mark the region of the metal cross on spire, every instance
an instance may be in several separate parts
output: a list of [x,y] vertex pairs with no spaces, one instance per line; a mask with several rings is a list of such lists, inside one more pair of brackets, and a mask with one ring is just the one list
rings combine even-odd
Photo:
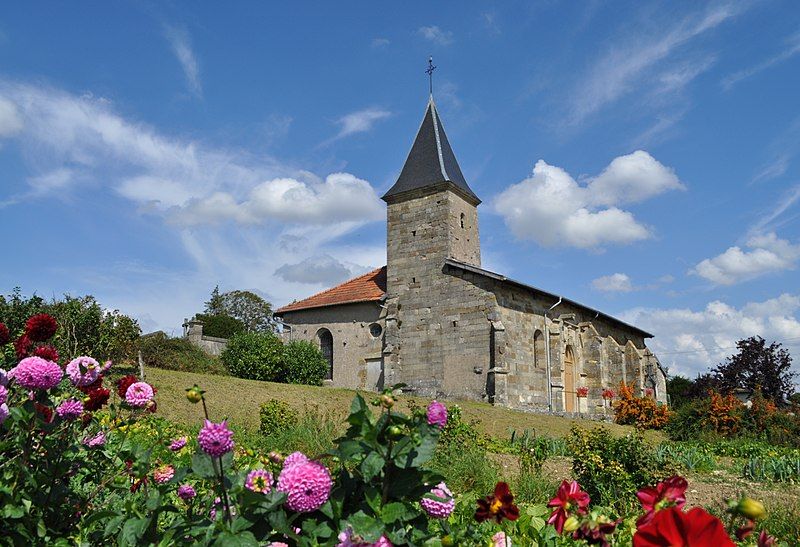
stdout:
[[434,71],[437,67],[433,65],[433,59],[430,55],[428,63],[428,67],[425,72],[429,75],[429,82],[430,94],[432,97],[432,83],[433,73]]

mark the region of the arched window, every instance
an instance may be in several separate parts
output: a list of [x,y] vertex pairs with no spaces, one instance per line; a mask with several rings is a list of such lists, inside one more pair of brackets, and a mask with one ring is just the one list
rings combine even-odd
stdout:
[[541,330],[536,330],[534,334],[534,367],[538,369],[539,368],[544,368],[546,364],[546,358],[545,349],[544,338],[543,334]]
[[333,338],[331,332],[327,329],[323,328],[318,331],[317,335],[321,352],[328,363],[328,372],[326,378],[333,380]]
[[463,230],[465,227],[465,213],[461,213],[460,216],[460,226]]

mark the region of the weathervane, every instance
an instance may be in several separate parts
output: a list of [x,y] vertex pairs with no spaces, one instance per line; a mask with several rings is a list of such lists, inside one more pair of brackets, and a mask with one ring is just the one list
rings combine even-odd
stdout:
[[437,67],[433,65],[433,59],[431,55],[429,58],[428,64],[429,62],[428,67],[425,72],[429,75],[429,80],[430,94],[432,97],[432,81],[433,73],[434,71]]

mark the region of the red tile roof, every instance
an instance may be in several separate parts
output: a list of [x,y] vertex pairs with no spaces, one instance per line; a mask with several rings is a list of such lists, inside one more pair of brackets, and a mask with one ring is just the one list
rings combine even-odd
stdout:
[[352,279],[330,289],[323,291],[305,299],[294,302],[279,309],[274,314],[283,315],[284,313],[306,309],[361,302],[378,301],[384,297],[386,290],[386,266]]

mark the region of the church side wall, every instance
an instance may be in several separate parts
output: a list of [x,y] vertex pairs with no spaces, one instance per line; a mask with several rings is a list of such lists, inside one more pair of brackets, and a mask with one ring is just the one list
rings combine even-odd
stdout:
[[327,329],[331,332],[333,340],[333,386],[357,389],[375,389],[378,378],[382,371],[382,334],[376,337],[370,333],[370,325],[376,323],[384,329],[383,309],[376,303],[367,302],[301,310],[286,313],[282,319],[292,328],[283,334],[284,343],[291,339],[309,341],[319,347],[318,333],[322,329]]

